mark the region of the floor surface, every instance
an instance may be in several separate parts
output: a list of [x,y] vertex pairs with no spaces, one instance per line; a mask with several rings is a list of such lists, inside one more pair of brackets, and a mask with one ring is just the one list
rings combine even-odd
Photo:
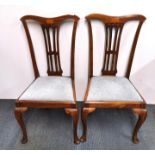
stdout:
[[[72,120],[70,116],[66,115],[63,109],[31,109],[26,113],[24,115],[25,122],[27,127],[28,135],[28,140],[29,140],[27,144],[20,144],[21,135],[21,131],[15,119],[14,114],[14,100],[0,100],[0,149],[31,149],[29,150],[35,149],[44,150],[48,149],[63,150],[63,149],[67,150],[71,149],[79,150],[83,149],[87,150],[94,149],[113,149],[124,150],[129,149],[133,150],[140,149],[155,149],[155,105],[148,105],[148,117],[146,121],[139,132],[140,144],[133,144],[131,140],[132,136],[133,128],[136,122],[137,118],[129,108],[124,110],[120,109],[99,109],[89,115],[88,120],[88,137],[87,142],[77,145],[73,144],[72,127]],[[82,132],[82,128],[81,121],[79,121],[78,133],[80,137]]]

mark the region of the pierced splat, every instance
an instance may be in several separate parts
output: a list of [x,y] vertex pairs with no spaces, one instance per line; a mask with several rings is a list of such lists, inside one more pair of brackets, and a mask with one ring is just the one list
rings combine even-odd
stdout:
[[[45,43],[47,59],[47,67],[48,65],[47,71],[48,75],[62,75],[62,71],[63,72],[61,68],[59,52],[59,25],[50,27],[51,26],[46,26],[42,25],[41,27],[42,27]],[[53,38],[51,39],[51,32],[52,30],[52,34]],[[53,40],[53,44],[51,46],[51,40]]]
[[117,62],[119,50],[120,41],[123,27],[123,24],[106,24],[105,27],[105,41],[106,39],[105,45],[105,49],[104,62],[102,71],[102,75],[115,75],[117,72]]

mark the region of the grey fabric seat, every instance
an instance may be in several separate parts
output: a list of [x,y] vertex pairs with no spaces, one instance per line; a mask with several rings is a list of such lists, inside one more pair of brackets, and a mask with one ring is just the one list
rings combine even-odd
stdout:
[[40,77],[35,80],[32,84],[23,94],[19,99],[20,100],[35,100],[52,101],[69,101],[73,102],[74,101],[72,87],[72,83],[71,79],[67,77],[53,76],[49,76],[47,77]]
[[106,76],[102,76],[100,77],[92,77],[91,80],[89,91],[89,93],[87,97],[87,101],[141,101],[139,102],[143,101],[141,97],[131,83],[128,79],[124,77]]

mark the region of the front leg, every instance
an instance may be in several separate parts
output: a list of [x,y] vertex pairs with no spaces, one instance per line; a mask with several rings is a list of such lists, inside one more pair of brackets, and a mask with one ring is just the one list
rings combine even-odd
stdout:
[[139,117],[136,125],[134,129],[133,136],[133,141],[136,145],[139,141],[138,136],[138,132],[140,128],[146,119],[147,115],[147,109],[133,109],[133,112],[137,114],[138,114]]
[[27,111],[29,109],[26,107],[16,107],[15,110],[15,115],[16,119],[19,124],[19,125],[21,128],[23,135],[21,142],[23,144],[27,143],[27,141],[28,141],[26,128],[23,120],[22,113]]
[[65,112],[71,116],[72,116],[73,120],[73,127],[74,141],[75,144],[79,144],[80,142],[80,141],[77,134],[78,120],[79,115],[78,114],[78,109],[76,108],[67,108],[66,107]]
[[81,142],[85,142],[86,141],[87,131],[87,120],[88,114],[96,110],[94,109],[96,108],[89,108],[83,107],[81,112],[81,116],[83,127],[83,133],[80,139]]

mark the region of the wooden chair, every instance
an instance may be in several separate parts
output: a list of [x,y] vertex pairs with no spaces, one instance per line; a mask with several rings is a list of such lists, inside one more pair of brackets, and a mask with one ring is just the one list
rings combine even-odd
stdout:
[[[27,111],[29,107],[30,108],[65,108],[65,112],[73,118],[74,142],[76,144],[80,143],[77,135],[78,115],[78,110],[76,102],[76,97],[74,79],[74,58],[75,40],[77,25],[79,17],[72,15],[67,15],[61,16],[54,18],[47,18],[36,16],[30,15],[26,15],[21,18],[26,34],[29,46],[34,71],[35,79],[16,101],[15,114],[17,120],[21,128],[23,135],[21,142],[25,143],[28,141],[26,129],[24,122],[23,123],[22,113]],[[70,76],[62,76],[63,71],[61,67],[60,59],[59,44],[59,34],[61,26],[65,22],[73,22],[72,38],[71,43]],[[30,24],[30,22],[34,22],[40,25],[43,35],[45,43],[46,54],[47,62],[47,72],[48,76],[40,76],[38,68],[32,41],[28,24]],[[53,36],[53,39],[50,37]]]
[[[87,118],[89,113],[93,112],[97,108],[132,108],[134,113],[138,114],[139,118],[134,130],[133,135],[133,142],[138,144],[138,139],[137,134],[139,129],[145,120],[147,116],[146,104],[144,100],[133,85],[129,79],[132,64],[135,51],[138,38],[140,31],[142,25],[145,20],[145,17],[141,15],[136,15],[116,17],[99,14],[91,14],[85,17],[88,25],[89,35],[89,78],[86,92],[85,94],[82,112],[83,134],[80,139],[82,142],[86,141],[87,127]],[[117,63],[120,43],[122,31],[125,24],[130,21],[138,21],[138,24],[132,45],[126,72],[125,76],[123,77],[116,76],[117,70]],[[93,53],[93,43],[92,22],[93,20],[102,21],[105,27],[105,49],[103,65],[101,73],[102,76],[93,76]],[[113,39],[113,46],[112,43],[112,37]]]

